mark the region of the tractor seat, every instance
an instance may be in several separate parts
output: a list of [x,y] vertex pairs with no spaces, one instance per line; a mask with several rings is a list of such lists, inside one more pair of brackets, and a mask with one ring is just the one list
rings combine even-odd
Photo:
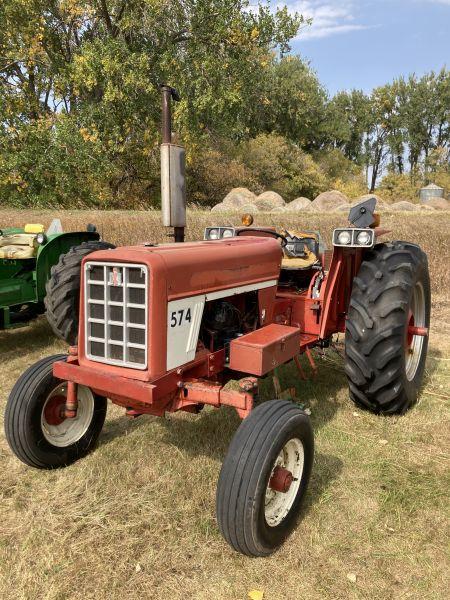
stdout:
[[44,227],[41,225],[26,225],[23,233],[8,235],[4,235],[0,237],[0,259],[18,259],[20,260],[34,258],[37,254],[38,244],[36,238],[38,233],[44,232]]
[[320,262],[319,257],[319,239],[318,234],[310,232],[306,233],[294,231],[284,231],[289,243],[285,246],[284,251],[281,268],[289,270],[298,270],[309,269]]

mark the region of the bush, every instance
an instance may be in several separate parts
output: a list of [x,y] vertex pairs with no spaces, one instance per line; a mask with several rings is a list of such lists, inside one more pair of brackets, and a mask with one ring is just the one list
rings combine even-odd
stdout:
[[102,203],[109,195],[107,183],[111,171],[96,132],[79,129],[71,119],[64,114],[56,117],[42,118],[26,125],[14,136],[9,132],[7,138],[3,138],[1,142],[2,147],[0,167],[0,199],[2,203],[22,207],[77,207],[94,206]]
[[266,190],[272,190],[277,192],[287,201],[292,200],[300,196],[314,197],[327,188],[328,180],[311,156],[307,154],[294,144],[281,136],[273,134],[261,134],[253,139],[241,144],[240,153],[242,160],[262,187]]
[[418,177],[413,177],[409,174],[396,174],[390,173],[384,176],[378,189],[377,192],[379,192],[384,199],[389,202],[395,202],[403,200],[408,200],[412,202],[418,202],[420,187],[421,189],[421,183]]
[[334,148],[330,150],[323,150],[314,154],[314,158],[320,168],[330,181],[334,181],[339,179],[344,182],[349,181],[358,176],[361,175],[361,168],[345,156],[340,149]]
[[230,153],[219,149],[193,147],[189,152],[187,170],[188,201],[204,206],[212,206],[222,201],[230,190],[237,187],[247,187],[256,192],[262,191],[261,186],[250,170],[239,159],[231,157]]
[[350,199],[355,199],[367,194],[368,190],[365,180],[364,176],[360,174],[350,179],[344,179],[338,178],[332,182],[332,188],[341,192],[345,195]]
[[360,166],[357,165],[346,157],[339,149],[333,149],[315,153],[316,162],[329,181],[329,188],[337,190],[341,192],[351,199],[359,197],[367,193],[368,189],[364,175]]

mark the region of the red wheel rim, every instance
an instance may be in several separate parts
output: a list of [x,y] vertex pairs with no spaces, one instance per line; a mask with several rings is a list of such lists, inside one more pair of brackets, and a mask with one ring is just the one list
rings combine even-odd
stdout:
[[58,425],[62,423],[65,419],[64,413],[66,400],[65,396],[60,395],[56,395],[49,399],[45,407],[44,412],[44,417],[46,421],[49,425]]

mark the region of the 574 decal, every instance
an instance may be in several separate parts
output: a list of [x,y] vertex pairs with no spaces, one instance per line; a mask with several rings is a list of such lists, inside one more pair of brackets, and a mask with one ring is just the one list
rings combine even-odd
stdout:
[[181,326],[186,323],[191,323],[192,318],[191,315],[191,308],[186,309],[182,309],[175,311],[171,312],[170,319],[170,327],[173,328]]

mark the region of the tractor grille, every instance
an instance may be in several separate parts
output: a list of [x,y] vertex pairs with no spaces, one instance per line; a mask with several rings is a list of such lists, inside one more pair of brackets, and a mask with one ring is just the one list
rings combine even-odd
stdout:
[[148,271],[146,266],[133,264],[89,262],[85,264],[85,315],[86,357],[92,360],[109,364],[144,370],[147,366],[148,282]]

